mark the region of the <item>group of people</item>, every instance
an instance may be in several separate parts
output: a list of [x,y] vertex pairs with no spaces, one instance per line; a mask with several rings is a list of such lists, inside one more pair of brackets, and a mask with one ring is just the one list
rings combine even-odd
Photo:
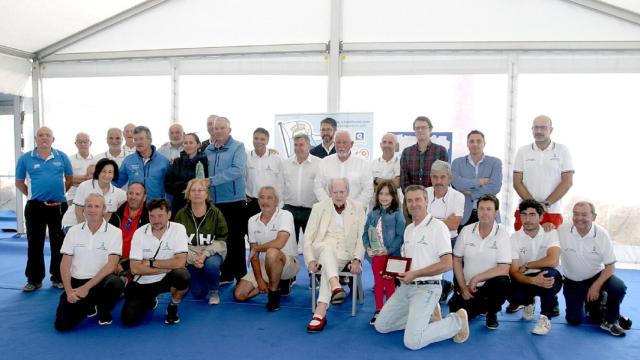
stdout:
[[[50,273],[53,286],[63,289],[56,314],[55,329],[63,331],[96,314],[101,325],[112,323],[112,309],[124,292],[121,320],[126,327],[138,324],[158,305],[157,295],[171,292],[165,323],[179,323],[178,306],[188,292],[212,305],[220,304],[219,286],[235,282],[234,297],[239,302],[267,293],[266,311],[278,311],[282,295],[287,297],[302,266],[297,255],[302,231],[305,269],[319,278],[319,297],[306,331],[319,333],[326,327],[328,306],[341,303],[347,298],[339,272],[361,273],[364,258],[370,262],[374,278],[375,312],[370,322],[381,333],[405,329],[404,345],[414,350],[451,337],[458,344],[469,338],[469,319],[484,314],[488,329],[499,327],[497,315],[508,298],[507,313],[522,310],[524,320],[535,319],[535,296],[540,298],[540,316],[531,332],[543,336],[551,330],[550,318],[559,314],[557,294],[564,288],[567,322],[577,326],[588,316],[613,335],[623,336],[631,321],[619,314],[626,286],[615,274],[615,258],[610,234],[595,222],[595,205],[585,201],[574,204],[572,222],[563,224],[561,199],[572,186],[574,169],[568,147],[551,141],[552,121],[547,115],[534,118],[532,129],[535,142],[519,148],[513,170],[513,185],[522,200],[515,214],[515,234],[500,223],[498,194],[502,185],[501,159],[484,154],[485,134],[475,129],[467,135],[468,154],[449,162],[447,149],[431,141],[432,121],[422,115],[412,122],[417,142],[396,155],[397,137],[385,133],[381,141],[382,156],[369,162],[352,153],[352,136],[329,117],[321,121],[321,143],[313,148],[308,134],[296,134],[293,139],[295,156],[285,160],[269,146],[269,131],[258,127],[253,134],[253,150],[246,151],[243,143],[232,138],[230,120],[212,114],[206,121],[210,139],[201,142],[195,133],[186,134],[179,123],[169,128],[169,142],[156,149],[149,128],[132,124],[107,130],[108,151],[92,157],[90,136],[80,132],[76,137],[78,152],[70,157],[53,147],[53,130],[43,127],[36,131],[36,148],[20,157],[16,166],[16,187],[29,197],[25,210],[28,242],[27,283],[22,290],[29,292],[41,288],[45,273],[43,250],[45,233],[48,227],[51,249]],[[394,275],[386,271],[388,256],[410,258],[410,267]],[[449,315],[443,318],[440,304],[449,298]],[[453,284],[443,279],[443,273],[453,270]],[[246,259],[245,235],[250,247]]]

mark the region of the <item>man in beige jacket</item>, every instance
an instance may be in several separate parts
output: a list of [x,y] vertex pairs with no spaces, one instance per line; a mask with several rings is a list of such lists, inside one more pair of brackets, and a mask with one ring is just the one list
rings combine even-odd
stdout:
[[319,332],[323,330],[326,324],[326,312],[330,303],[335,304],[343,303],[346,295],[339,282],[338,274],[346,265],[354,273],[361,273],[361,260],[365,254],[362,239],[365,220],[365,211],[360,203],[349,198],[349,184],[347,178],[334,178],[329,181],[328,187],[330,198],[315,204],[312,209],[305,234],[304,249],[304,259],[308,269],[311,273],[322,272],[318,302],[312,319],[306,329],[310,332]]

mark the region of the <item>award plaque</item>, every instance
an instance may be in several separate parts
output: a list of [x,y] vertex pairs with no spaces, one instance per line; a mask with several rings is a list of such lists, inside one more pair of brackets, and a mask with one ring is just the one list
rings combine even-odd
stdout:
[[384,249],[384,245],[381,242],[378,236],[377,229],[373,226],[369,226],[368,230],[369,242],[370,247],[372,250],[374,254],[378,252],[383,249]]
[[385,267],[383,274],[384,275],[392,277],[397,277],[399,273],[403,273],[409,271],[411,263],[411,258],[407,258],[398,256],[387,256]]

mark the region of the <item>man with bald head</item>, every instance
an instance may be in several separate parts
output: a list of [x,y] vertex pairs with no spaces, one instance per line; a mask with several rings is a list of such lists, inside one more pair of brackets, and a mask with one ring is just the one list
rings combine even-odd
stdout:
[[92,143],[88,134],[80,132],[76,135],[75,142],[78,152],[70,157],[73,171],[73,185],[67,192],[66,196],[68,203],[71,203],[75,195],[78,185],[83,182],[92,178],[93,171],[89,172],[89,167],[95,164],[94,156],[90,154],[90,147]]
[[350,193],[350,198],[358,202],[366,208],[373,193],[373,186],[371,168],[369,163],[365,160],[354,155],[351,151],[353,144],[350,133],[347,130],[337,131],[335,137],[335,143],[336,153],[328,156],[321,161],[319,165],[318,174],[315,179],[314,191],[319,201],[327,199],[330,195],[328,189],[329,180],[333,178],[347,178],[349,183]]
[[374,189],[382,180],[391,180],[398,189],[400,186],[400,163],[399,158],[395,153],[398,142],[396,135],[387,132],[382,138],[380,145],[382,152],[382,156],[379,158],[372,161],[372,170]]
[[170,126],[169,131],[169,137],[170,141],[162,145],[158,150],[159,153],[163,155],[172,163],[174,159],[180,157],[180,152],[184,150],[184,145],[183,147],[185,133],[181,124],[175,123]]
[[[65,191],[71,186],[73,179],[73,171],[71,163],[66,154],[51,147],[55,139],[52,130],[46,127],[41,127],[36,132],[35,140],[36,146],[32,151],[24,153],[18,160],[16,166],[15,185],[25,196],[29,197],[24,212],[28,243],[28,255],[25,273],[28,282],[22,289],[26,292],[31,292],[41,287],[45,274],[44,253],[44,243],[47,227],[49,231],[51,254],[50,267],[51,279],[53,286],[59,288],[63,287],[60,272],[60,250],[64,236],[61,227],[62,216],[67,209]],[[30,180],[29,187],[25,182],[28,176]]]
[[135,152],[136,148],[134,140],[134,130],[136,126],[136,125],[129,123],[124,126],[123,130],[123,134],[125,142],[124,148],[123,148],[125,152],[125,156],[126,156]]
[[[521,146],[516,155],[513,173],[513,184],[514,188],[522,200],[533,199],[544,205],[545,213],[541,221],[543,228],[547,231],[558,227],[563,223],[561,198],[568,192],[572,185],[574,170],[571,154],[566,146],[552,141],[550,137],[553,130],[552,121],[548,116],[540,115],[535,118],[533,122],[532,131],[535,141],[529,145]],[[515,211],[515,229],[519,230],[522,225],[519,211]]]
[[624,336],[631,325],[629,318],[620,317],[620,306],[626,293],[626,286],[622,280],[615,275],[615,264],[616,260],[612,240],[606,229],[595,223],[596,214],[594,205],[589,202],[583,201],[575,204],[573,210],[572,223],[564,224],[559,228],[558,233],[561,251],[561,260],[564,276],[564,287],[563,292],[566,304],[566,320],[571,325],[580,325],[585,319],[585,306],[593,323],[600,324],[600,328],[615,336]]
[[104,152],[97,154],[95,157],[96,164],[100,159],[106,158],[109,159],[114,160],[119,167],[120,167],[125,156],[128,155],[125,151],[122,144],[123,140],[123,136],[122,131],[118,128],[110,128],[107,133],[107,137],[106,139],[108,146],[108,150]]

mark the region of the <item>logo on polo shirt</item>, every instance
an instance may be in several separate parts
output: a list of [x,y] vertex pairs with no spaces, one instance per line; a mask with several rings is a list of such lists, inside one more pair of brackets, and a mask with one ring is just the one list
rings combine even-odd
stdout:
[[597,249],[595,245],[594,245],[591,251],[591,253],[596,254],[597,254]]
[[76,248],[82,248],[86,247],[86,244],[82,243],[77,243],[73,244],[73,247]]
[[171,248],[169,248],[168,242],[165,242],[164,245],[161,250],[171,250]]
[[576,250],[575,249],[568,247],[561,250],[564,250],[562,251],[569,252],[574,252],[575,254]]
[[64,165],[63,164],[61,161],[60,161],[53,161],[52,164],[59,167]]
[[521,247],[519,250],[520,255],[526,255],[528,250],[527,249],[526,247]]
[[476,246],[473,242],[465,242],[465,246],[473,247],[477,247]]
[[107,248],[105,246],[104,240],[97,249],[98,250],[107,250]]
[[489,248],[492,249],[497,249],[497,245],[495,240],[494,240]]
[[426,239],[426,235],[421,236],[423,237],[416,243],[427,245],[428,244]]
[[534,158],[528,158],[526,159],[525,160],[525,161],[530,162],[534,162],[538,159]]
[[274,224],[272,224],[270,231],[277,231],[276,225]]
[[34,167],[32,168],[37,169],[41,167],[41,165],[37,163],[32,166]]

